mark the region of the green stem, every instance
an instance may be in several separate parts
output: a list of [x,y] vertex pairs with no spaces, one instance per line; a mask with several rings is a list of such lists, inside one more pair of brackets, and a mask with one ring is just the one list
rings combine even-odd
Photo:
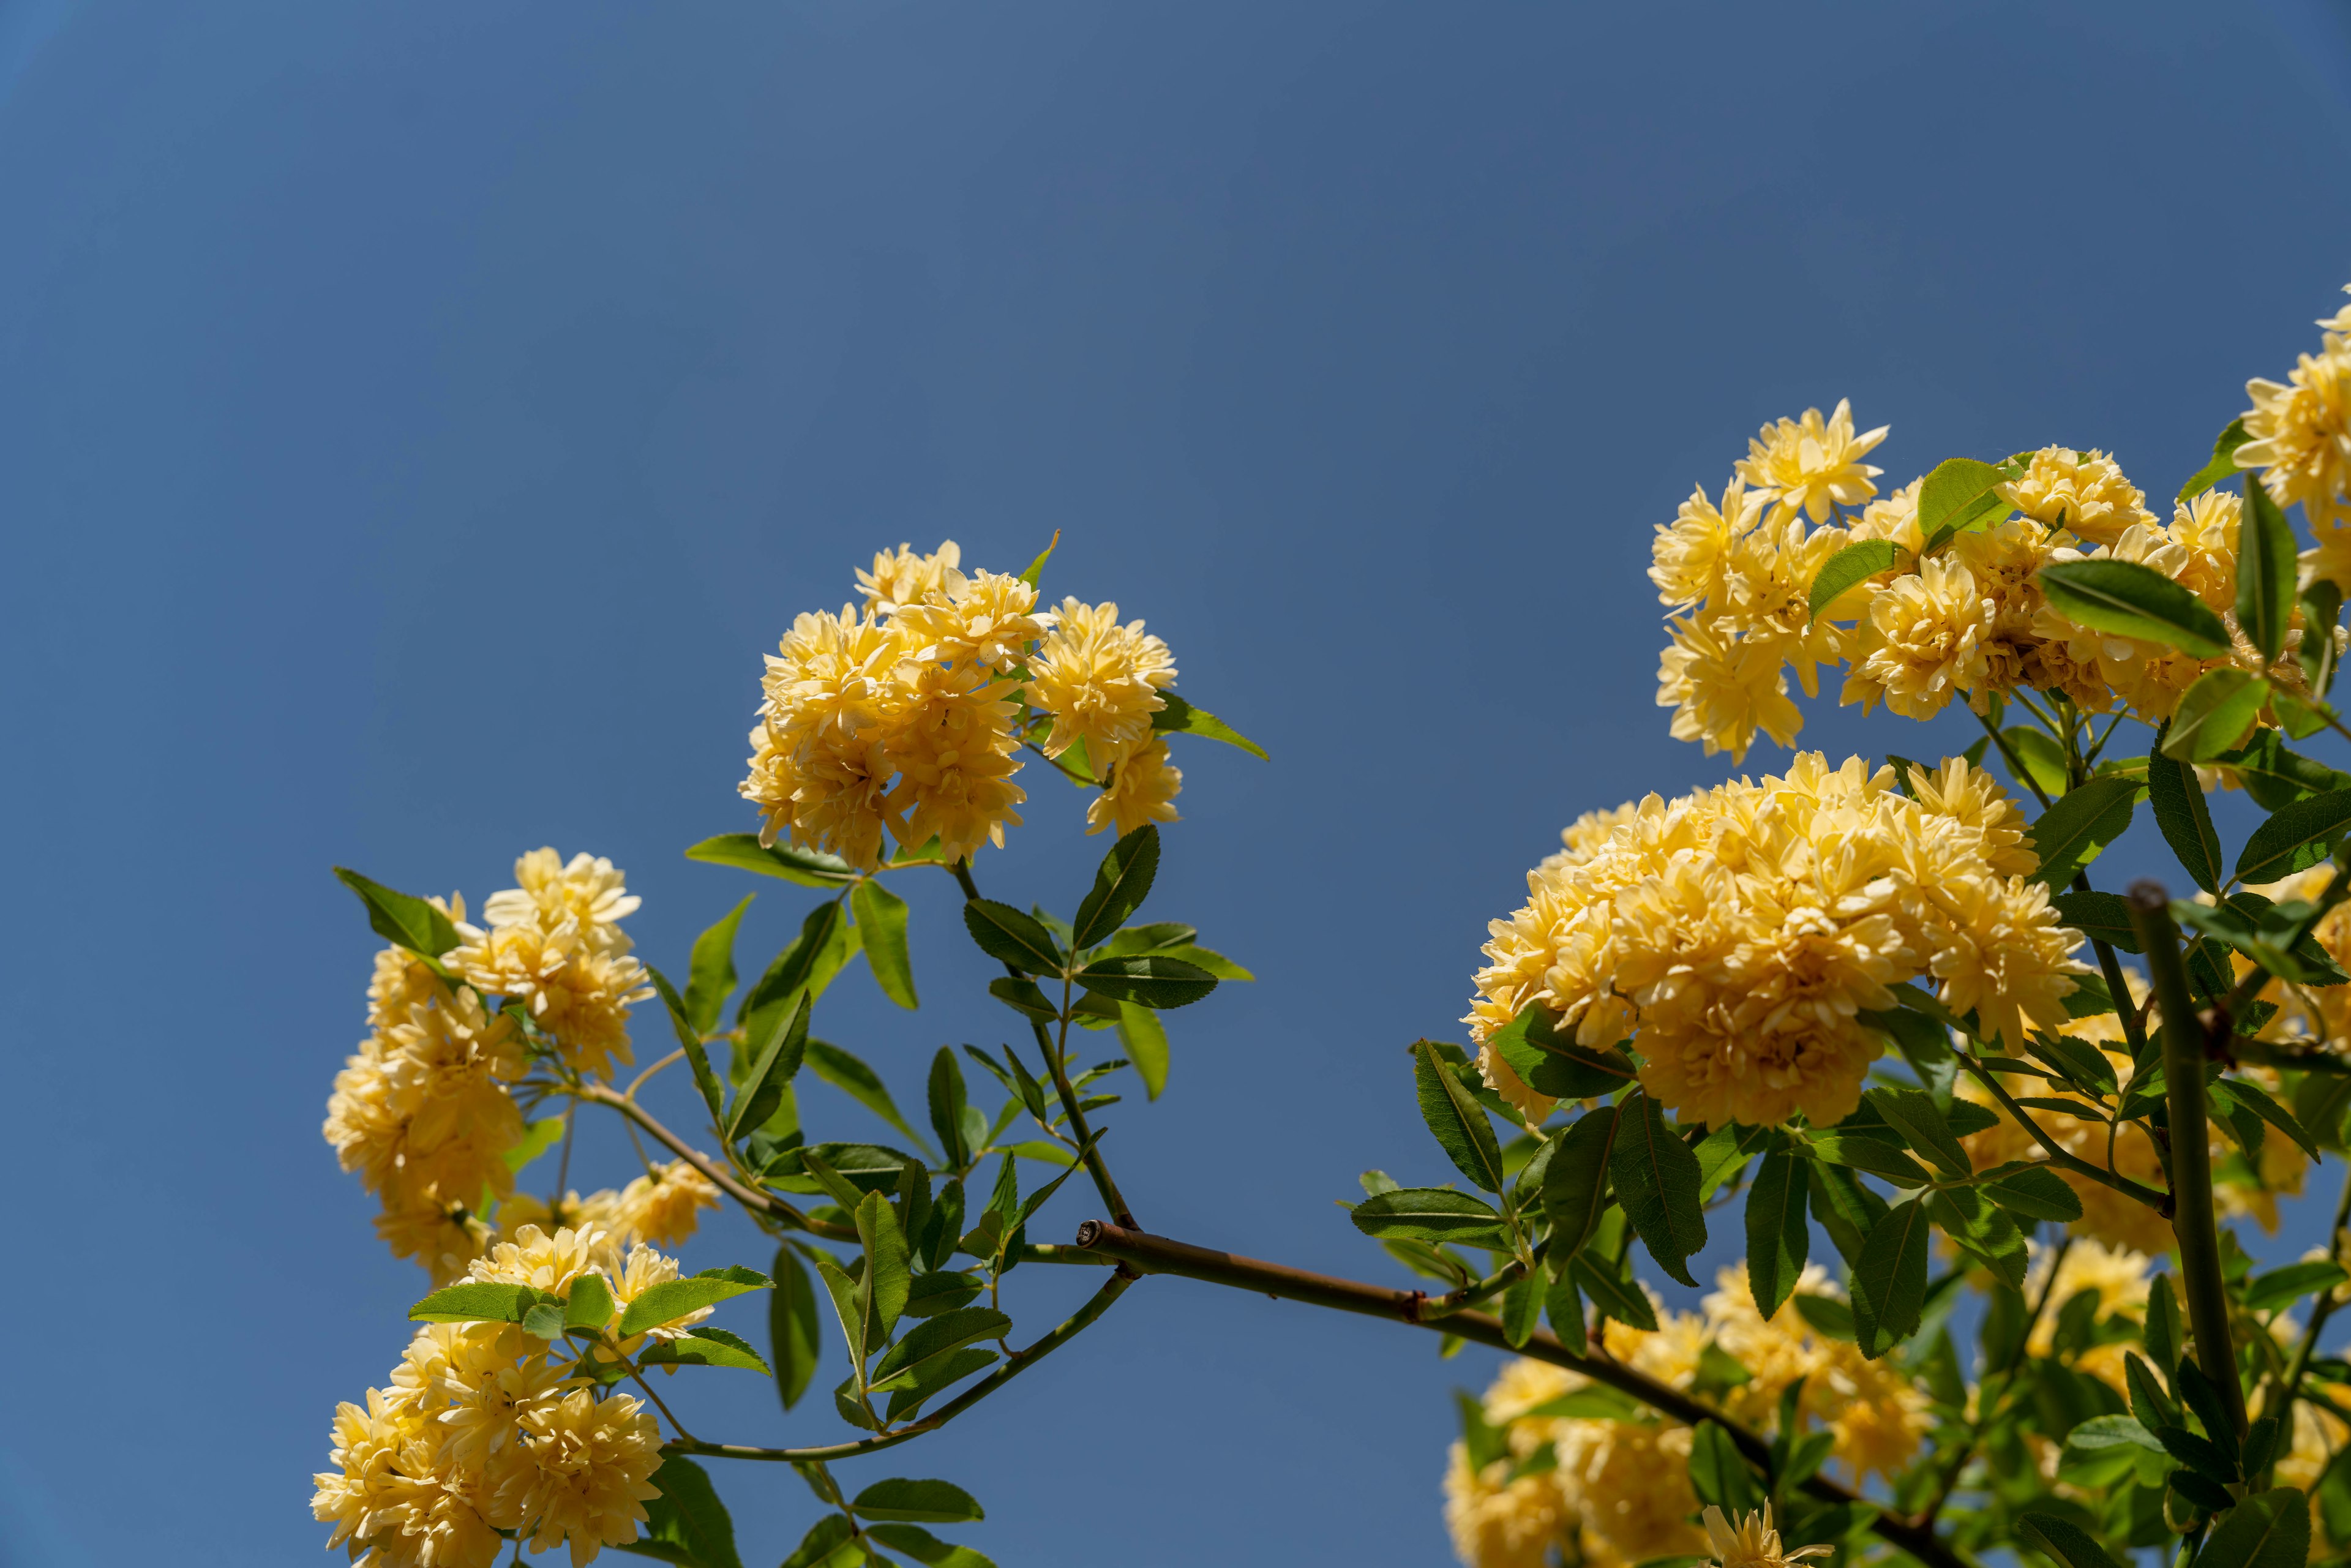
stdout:
[[[2314,1305],[2311,1320],[2302,1336],[2292,1363],[2282,1381],[2273,1385],[2262,1406],[2263,1413],[2280,1420],[2280,1437],[2276,1451],[2291,1450],[2292,1442],[2293,1405],[2313,1360],[2321,1333],[2336,1308],[2336,1290],[2330,1288],[2321,1292]],[[2328,1257],[2339,1265],[2343,1260],[2346,1225],[2351,1227],[2351,1168],[2347,1168],[2342,1192],[2329,1235]]]
[[1967,1051],[1958,1051],[1957,1057],[1997,1099],[2011,1117],[2042,1145],[2051,1163],[2116,1190],[2169,1218],[2175,1197],[2106,1170],[2071,1153],[2038,1124],[1999,1081],[1997,1075]]
[[[1030,1019],[1031,1027],[1040,1055],[1048,1065],[1076,1144],[1087,1149],[1082,1160],[1101,1197],[1122,1225],[1133,1227],[1135,1222],[1100,1151],[1098,1142],[1088,1147],[1092,1135],[1043,1020]],[[971,875],[967,857],[950,868],[967,900],[977,900],[981,896]],[[1022,977],[1019,969],[1007,963],[1005,971],[1015,978]]]
[[2128,910],[2151,970],[2155,998],[2160,1011],[2174,1206],[2171,1213],[2197,1362],[2218,1390],[2238,1438],[2244,1435],[2247,1418],[2228,1322],[2228,1299],[2220,1259],[2210,1160],[2210,1138],[2204,1077],[2206,1055],[2203,1026],[2194,1007],[2167,891],[2157,882],[2134,883],[2127,896]]
[[579,1099],[612,1107],[684,1160],[752,1214],[768,1217],[793,1228],[834,1239],[859,1240],[855,1227],[819,1220],[781,1198],[745,1186],[734,1175],[707,1159],[630,1098],[604,1084],[587,1084],[576,1092]]
[[804,1463],[844,1458],[888,1448],[943,1427],[1016,1377],[1096,1321],[1139,1276],[1122,1267],[1070,1318],[1026,1348],[1012,1352],[1002,1365],[931,1415],[904,1427],[871,1437],[844,1443],[800,1448],[773,1448],[726,1444],[674,1442],[664,1445],[664,1451],[737,1459]]

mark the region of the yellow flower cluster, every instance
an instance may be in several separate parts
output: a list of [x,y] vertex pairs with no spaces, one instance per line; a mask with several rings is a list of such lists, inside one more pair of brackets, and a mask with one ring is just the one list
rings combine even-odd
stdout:
[[[1958,535],[1931,556],[1917,517],[1921,480],[1879,497],[1872,480],[1880,471],[1856,461],[1885,436],[1883,428],[1855,437],[1847,404],[1767,428],[1716,504],[1697,490],[1670,524],[1657,527],[1650,576],[1672,613],[1659,670],[1658,705],[1675,709],[1671,733],[1741,761],[1759,732],[1790,746],[1802,726],[1787,675],[1792,667],[1805,695],[1818,695],[1820,665],[1845,667],[1841,700],[1925,720],[1961,695],[1979,712],[2020,686],[2061,694],[2085,712],[2127,711],[2152,723],[2168,716],[2199,674],[2224,664],[2262,667],[2232,620],[2241,498],[2211,490],[2179,506],[2167,527],[2145,507],[2145,496],[2105,453],[2050,447],[2032,454],[1997,494],[2014,515]],[[2159,645],[2080,627],[2046,601],[2034,579],[2043,565],[2087,559],[2129,559],[2163,573],[2198,594],[2226,623],[2235,646],[2230,659],[2200,660]],[[1898,547],[1896,562],[1811,614],[1810,590],[1822,567],[1849,543],[1884,539]],[[2296,691],[2303,677],[2295,660],[2281,658],[2270,676]],[[2287,646],[2299,645],[2298,618]],[[2351,537],[2341,547],[2351,567]]]
[[[486,1206],[511,1190],[514,1177],[504,1155],[524,1137],[522,1117],[506,1085],[526,1072],[528,1056],[511,1019],[487,1012],[472,988],[449,987],[413,954],[392,947],[378,954],[369,994],[370,1035],[336,1078],[322,1132],[346,1171],[354,1171],[382,1205],[376,1228],[398,1256],[417,1258],[439,1283],[456,1274],[476,1253],[486,1230],[477,1216]],[[463,900],[434,904],[462,920]]]
[[1102,795],[1089,812],[1090,831],[1172,820],[1180,778],[1150,726],[1176,674],[1165,644],[1135,623],[1119,625],[1116,605],[1087,606],[1071,598],[1058,612],[1038,610],[1035,587],[1015,575],[961,571],[959,548],[950,540],[927,556],[904,547],[877,555],[872,570],[858,572],[864,605],[799,616],[768,664],[748,773],[737,790],[761,809],[763,844],[783,836],[871,870],[882,861],[884,829],[907,847],[936,840],[943,858],[957,861],[1020,822],[1019,751],[1040,716],[1052,721],[1043,753],[1057,758],[1081,741]]
[[698,1210],[721,1207],[718,1187],[682,1158],[633,1179],[622,1189],[601,1189],[583,1197],[571,1191],[555,1210],[534,1195],[517,1193],[502,1203],[496,1213],[501,1235],[511,1239],[524,1226],[551,1227],[570,1226],[604,1231],[621,1244],[637,1242],[673,1249],[691,1238],[698,1228]]
[[[338,1408],[329,1470],[315,1475],[314,1515],[334,1527],[329,1542],[369,1568],[490,1568],[505,1544],[497,1531],[509,1531],[536,1552],[567,1545],[574,1568],[592,1561],[604,1546],[635,1542],[656,1489],[648,1479],[661,1463],[661,1437],[653,1417],[630,1395],[596,1393],[598,1382],[554,1345],[506,1322],[458,1322],[420,1327],[385,1387]],[[708,1312],[706,1307],[628,1341],[617,1340],[618,1322],[628,1303],[653,1284],[678,1277],[675,1261],[641,1246],[623,1253],[605,1232],[525,1228],[471,1267],[471,1279],[532,1286],[568,1297],[573,1281],[590,1273],[601,1278],[615,1305],[602,1343],[631,1354],[648,1338],[674,1338]]]
[[[2264,1138],[2258,1168],[2246,1166],[2215,1128],[2211,1143],[2215,1197],[2221,1216],[2251,1218],[2271,1233],[2279,1226],[2277,1198],[2300,1194],[2310,1165],[2298,1146],[2282,1135]],[[2134,1254],[2161,1255],[2176,1242],[2169,1222],[2146,1205],[2075,1172],[2051,1166],[2083,1203],[2084,1215],[2067,1228],[2078,1239],[2075,1252],[2090,1242]],[[2015,1160],[2042,1161],[2044,1146],[1998,1106],[1992,1094],[1964,1074],[1954,1086],[1959,1097],[1997,1111],[2000,1121],[1960,1139],[1978,1169]],[[2117,1175],[2160,1191],[2167,1186],[2163,1161],[2144,1123],[2123,1123],[2111,1142],[2112,1168]],[[2105,1053],[2122,1089],[2126,1092],[2134,1069],[2117,1015],[2110,1013],[2069,1021],[2062,1032]],[[2104,1124],[2062,1114],[2040,1113],[2032,1118],[2065,1151],[2103,1167],[2110,1153]],[[2050,1087],[2039,1079],[2007,1074],[2002,1080],[2012,1094],[2046,1096]],[[2125,971],[2134,1005],[2145,1004],[2147,986],[2137,970]],[[2262,1032],[2271,1036],[2282,1029],[2283,1015]]]
[[[1655,1557],[1705,1552],[1709,1538],[1690,1522],[1699,1507],[1688,1477],[1690,1429],[1662,1418],[1559,1417],[1541,1414],[1541,1406],[1587,1385],[1581,1375],[1523,1358],[1507,1363],[1484,1400],[1486,1417],[1505,1430],[1510,1454],[1477,1473],[1457,1443],[1445,1483],[1447,1521],[1459,1558],[1472,1568],[1535,1568],[1553,1546],[1590,1568],[1623,1568]],[[1675,1388],[1691,1387],[1709,1343],[1745,1365],[1751,1377],[1721,1397],[1722,1408],[1742,1421],[1770,1423],[1786,1389],[1805,1379],[1801,1406],[1808,1419],[1823,1423],[1835,1440],[1834,1463],[1855,1479],[1873,1474],[1890,1479],[1907,1466],[1933,1422],[1924,1396],[1888,1363],[1865,1361],[1854,1344],[1816,1336],[1791,1303],[1767,1321],[1751,1299],[1742,1266],[1723,1270],[1699,1313],[1659,1312],[1659,1330],[1648,1333],[1609,1320],[1603,1333],[1610,1355]],[[1802,1276],[1802,1290],[1826,1294],[1825,1274],[1813,1267]],[[1557,1463],[1548,1469],[1526,1464],[1547,1449]]]
[[632,945],[617,922],[637,910],[642,900],[625,892],[623,874],[607,859],[579,853],[566,863],[553,848],[541,848],[518,858],[514,871],[519,886],[493,894],[485,906],[486,929],[457,922],[462,945],[444,956],[448,967],[475,988],[523,1002],[569,1066],[591,1078],[633,1061],[626,1028],[630,1005],[653,995],[643,965],[630,954]]
[[2314,559],[2317,575],[2342,583],[2351,580],[2351,531],[2346,531],[2346,499],[2351,493],[2351,306],[2315,323],[2323,329],[2321,353],[2302,355],[2285,384],[2257,378],[2246,383],[2252,407],[2241,416],[2248,440],[2234,455],[2241,468],[2261,468],[2261,481],[2280,507],[2301,503],[2318,537]]
[[1895,1005],[1889,987],[1914,980],[1933,985],[1953,1010],[1977,1012],[1985,1034],[2021,1049],[2028,1029],[2062,1026],[2083,936],[2060,923],[2043,885],[2024,880],[2035,865],[2020,815],[1991,775],[1956,758],[1912,780],[1915,797],[1900,792],[1891,768],[1872,770],[1857,757],[1833,770],[1819,753],[1802,753],[1783,776],[1738,780],[1668,801],[1655,796],[1567,830],[1562,851],[1529,873],[1529,903],[1490,929],[1468,1022],[1487,1081],[1535,1122],[1553,1104],[1531,1090],[1484,1042],[1531,1002],[1543,1005],[1586,1046],[1631,1040],[1646,1090],[1687,1122],[1776,1124],[1801,1111],[1818,1126],[1838,1122],[1857,1105],[1863,1077],[1886,1043],[1856,1013]]

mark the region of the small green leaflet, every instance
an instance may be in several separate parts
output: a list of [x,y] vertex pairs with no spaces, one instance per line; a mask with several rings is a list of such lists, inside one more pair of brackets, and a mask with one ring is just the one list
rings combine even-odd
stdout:
[[732,953],[741,919],[756,894],[746,894],[728,914],[700,934],[691,952],[688,984],[684,993],[684,1011],[696,1032],[706,1036],[716,1029],[726,999],[738,980]]
[[[2171,756],[2164,748],[2168,737],[2168,729],[2147,759],[2147,783],[2150,804],[2165,841],[2200,889],[2216,893],[2224,876],[2223,855],[2201,787],[2189,764]],[[2124,925],[2130,924],[2118,898],[2107,894]],[[2126,950],[2136,952],[2140,949],[2134,934]]]
[[1997,493],[1997,486],[2013,475],[2010,465],[1996,465],[1957,457],[1939,464],[1921,481],[1917,501],[1918,527],[1925,542],[1922,553],[1933,554],[1956,534],[1986,526],[2011,509]]
[[1702,1177],[1695,1154],[1665,1123],[1660,1106],[1645,1090],[1637,1090],[1620,1106],[1618,1130],[1608,1167],[1621,1206],[1653,1258],[1668,1275],[1685,1285],[1695,1285],[1685,1260],[1704,1247],[1707,1232],[1699,1193]]
[[1092,886],[1081,903],[1072,925],[1071,946],[1078,949],[1091,948],[1109,937],[1141,906],[1154,882],[1160,855],[1160,838],[1155,825],[1147,823],[1117,840],[1102,860]]
[[857,878],[856,869],[838,856],[782,842],[763,848],[755,833],[735,833],[716,836],[693,845],[684,852],[688,859],[778,877],[807,886],[834,889]]
[[623,1339],[669,1322],[695,1311],[751,1291],[771,1288],[772,1281],[766,1276],[737,1265],[652,1285],[635,1296],[623,1313],[617,1331]]
[[360,897],[367,911],[371,927],[388,941],[429,958],[436,958],[459,945],[460,938],[450,917],[425,900],[394,891],[347,868],[336,867],[333,874]]
[[895,1005],[912,1011],[919,1007],[906,936],[908,908],[905,901],[873,879],[859,882],[850,900],[869,966],[880,988]]
[[2082,866],[2086,865],[2128,828],[2135,800],[2141,787],[2136,780],[2118,776],[2094,777],[2053,803],[2032,827],[2032,841],[2041,862],[2033,876],[2054,890],[2064,887]]
[[2163,755],[2185,762],[2210,762],[2240,745],[2272,694],[2268,681],[2233,666],[2221,666],[2201,674],[2184,695],[2161,742]]
[[1270,760],[1263,748],[1206,710],[1197,707],[1170,691],[1159,693],[1165,707],[1153,714],[1152,726],[1155,732],[1193,734],[1235,746],[1264,760]]
[[2311,797],[2282,807],[2252,833],[2235,865],[2234,876],[2241,882],[2257,884],[2276,881],[2329,858],[2335,843],[2351,825],[2351,789]]
[[2220,620],[2190,591],[2163,574],[2138,563],[2108,559],[2056,563],[2042,568],[2034,578],[2051,604],[2080,625],[2140,640],[2159,643],[2204,658],[2226,658],[2231,651],[2227,632]]
[[1816,575],[1808,592],[1809,615],[1815,619],[1846,591],[1881,572],[1893,569],[1901,562],[1904,553],[1892,540],[1870,539],[1846,545],[1828,559]]
[[2210,461],[2185,482],[2178,493],[2177,501],[2183,503],[2240,473],[2234,455],[2236,449],[2249,439],[2241,416],[2230,423],[2217,438]]
[[2275,659],[2282,649],[2296,598],[2297,543],[2290,524],[2262,483],[2247,484],[2237,561],[2238,590],[2236,610],[2240,625],[2266,661]]
[[982,1508],[967,1492],[944,1480],[892,1479],[873,1483],[862,1490],[849,1505],[852,1512],[870,1520],[927,1523],[951,1523],[979,1521],[985,1517]]

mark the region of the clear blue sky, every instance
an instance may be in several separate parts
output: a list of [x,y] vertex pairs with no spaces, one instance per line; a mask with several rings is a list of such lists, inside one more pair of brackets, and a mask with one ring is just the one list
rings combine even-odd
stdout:
[[[536,844],[612,855],[642,894],[641,949],[666,967],[747,881],[679,858],[685,842],[749,824],[735,793],[762,651],[880,545],[957,538],[968,559],[1016,568],[1062,528],[1048,590],[1114,599],[1173,643],[1187,693],[1264,741],[1273,763],[1196,746],[1154,913],[1189,919],[1263,977],[1179,1016],[1167,1097],[1115,1112],[1112,1149],[1146,1225],[1208,1244],[1385,1278],[1385,1260],[1332,1206],[1366,1165],[1442,1179],[1409,1095],[1404,1043],[1455,1030],[1485,925],[1578,811],[1724,777],[1651,706],[1658,612],[1642,576],[1651,528],[1767,419],[1850,396],[1896,482],[1946,458],[2054,442],[2107,446],[2154,493],[2197,467],[2253,373],[2281,373],[2351,276],[2351,30],[2336,0],[2241,5],[939,5],[856,0],[539,6],[8,2],[0,5],[0,797],[8,831],[5,1177],[17,1203],[0,1529],[6,1568],[317,1562],[306,1498],[334,1404],[384,1376],[422,1275],[384,1255],[317,1131],[331,1073],[359,1037],[371,937],[328,864],[480,900]],[[1010,1564],[1438,1563],[1447,1388],[1489,1372],[1401,1329],[1164,1280],[966,1424],[862,1472],[951,1475],[990,1509],[972,1542]],[[852,975],[820,1018],[912,1098],[937,1043],[1004,1035],[943,883],[917,899],[918,1016],[897,1013]],[[1070,904],[1100,847],[1050,779],[989,887]],[[706,1374],[701,1424],[753,1441],[815,1440],[831,1416]],[[778,1559],[813,1506],[788,1473],[726,1474],[750,1563]],[[1904,727],[1815,708],[1805,739],[1836,750],[1930,749]],[[746,930],[752,959],[781,942],[805,897],[765,883]],[[1016,1274],[1019,1318],[1041,1328],[1083,1281]],[[692,1262],[765,1261],[747,1226],[698,1239]],[[623,1176],[624,1150],[595,1137],[583,1171]],[[817,1088],[810,1113],[862,1129],[862,1112]],[[1067,1188],[1048,1230],[1092,1212]]]

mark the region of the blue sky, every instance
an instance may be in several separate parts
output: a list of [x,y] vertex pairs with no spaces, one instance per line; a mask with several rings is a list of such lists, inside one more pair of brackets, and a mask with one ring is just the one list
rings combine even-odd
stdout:
[[[819,0],[685,6],[16,4],[0,12],[0,697],[10,748],[6,1173],[22,1207],[8,1320],[20,1350],[0,1445],[0,1564],[312,1562],[307,1497],[333,1405],[384,1376],[422,1276],[384,1255],[317,1131],[330,1075],[359,1038],[371,936],[328,865],[482,899],[538,844],[611,854],[641,894],[640,950],[665,968],[747,887],[679,850],[750,821],[735,796],[761,655],[799,610],[839,604],[874,549],[955,537],[971,561],[1015,570],[1062,529],[1047,590],[1115,600],[1173,644],[1186,693],[1265,742],[1273,761],[1195,746],[1152,913],[1190,920],[1262,977],[1178,1016],[1167,1096],[1116,1108],[1110,1148],[1146,1226],[1203,1243],[1377,1278],[1386,1264],[1332,1206],[1366,1166],[1444,1179],[1411,1103],[1404,1044],[1456,1030],[1484,925],[1579,811],[1724,778],[1652,705],[1659,613],[1642,575],[1651,529],[1768,419],[1851,396],[1890,476],[2051,441],[2106,447],[2154,494],[2199,466],[2252,375],[2282,373],[2351,277],[2351,32],[2322,0],[2251,5],[967,6]],[[1437,1563],[1447,1388],[1489,1371],[1399,1328],[1155,1280],[1077,1346],[884,1472],[956,1477],[990,1509],[971,1540],[1004,1563]],[[1004,1037],[946,883],[910,891],[922,1013],[899,1013],[852,974],[819,1017],[912,1100],[937,1043]],[[1101,846],[1050,778],[1011,849],[978,868],[991,893],[1072,904]],[[814,1440],[831,1418],[709,1374],[697,1424],[752,1441]],[[780,1558],[813,1510],[793,1479],[726,1474],[750,1562]],[[1907,725],[1813,705],[1806,745],[1932,752]],[[805,895],[767,883],[746,925],[747,962],[785,939]],[[1083,1281],[1016,1274],[1023,1325],[1053,1322]],[[744,1225],[694,1242],[695,1265],[765,1260]],[[606,1131],[583,1139],[581,1175],[624,1176],[627,1149]],[[808,1103],[848,1136],[879,1129],[817,1088]],[[2112,885],[2149,859],[2133,839],[2099,873]],[[1072,1186],[1048,1229],[1092,1213]]]

